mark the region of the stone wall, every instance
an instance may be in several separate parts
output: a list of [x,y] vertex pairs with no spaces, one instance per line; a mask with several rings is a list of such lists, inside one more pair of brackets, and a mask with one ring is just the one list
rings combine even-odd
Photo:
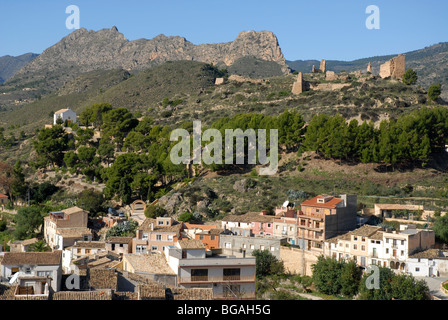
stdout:
[[405,57],[401,54],[393,58],[380,66],[380,71],[379,76],[382,78],[386,78],[390,77],[394,79],[401,79],[403,76],[405,72]]
[[312,265],[315,264],[320,253],[316,253],[305,250],[294,248],[282,247],[280,251],[280,257],[284,264],[286,271],[294,274],[298,274],[312,276]]

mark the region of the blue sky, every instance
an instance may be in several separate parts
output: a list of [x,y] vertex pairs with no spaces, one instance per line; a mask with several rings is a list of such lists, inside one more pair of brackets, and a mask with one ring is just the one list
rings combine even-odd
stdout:
[[[274,1],[254,0],[167,0],[163,1],[145,0],[129,0],[125,1],[111,0],[0,0],[0,55],[18,55],[29,52],[39,53],[51,46],[73,31],[66,28],[66,6],[77,5],[80,10],[80,26],[90,30],[98,30],[115,26],[129,41],[143,38],[150,39],[160,34],[171,36],[182,36],[194,44],[225,42],[233,41],[241,30],[268,30],[275,33],[286,59],[290,60],[305,59],[350,60],[367,57],[405,52],[423,48],[436,43],[448,41],[448,1],[442,0],[368,0],[280,0]],[[380,10],[380,30],[370,30],[365,27],[365,22],[369,15],[365,12],[368,5],[376,5]]]

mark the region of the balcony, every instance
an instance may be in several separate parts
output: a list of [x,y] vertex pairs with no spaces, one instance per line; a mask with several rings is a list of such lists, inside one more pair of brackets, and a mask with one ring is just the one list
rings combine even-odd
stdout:
[[231,283],[240,282],[240,283],[247,282],[255,282],[255,275],[252,275],[248,276],[199,276],[183,277],[179,277],[178,279],[178,283],[181,284],[207,283],[226,283],[233,282]]

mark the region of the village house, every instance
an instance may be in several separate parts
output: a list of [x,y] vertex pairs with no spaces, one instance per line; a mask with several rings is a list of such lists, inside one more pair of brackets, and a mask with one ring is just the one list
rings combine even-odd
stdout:
[[10,284],[17,284],[15,296],[27,295],[35,295],[48,296],[51,289],[54,293],[60,290],[61,286],[62,269],[61,264],[62,251],[58,250],[53,252],[6,252],[1,262],[0,269],[0,273],[1,281],[9,281]]
[[407,229],[398,231],[384,232],[383,235],[384,250],[383,254],[385,259],[387,259],[390,269],[398,270],[403,272],[407,272],[407,260],[409,256],[417,252],[434,247],[435,243],[435,235],[433,230],[407,228]]
[[164,253],[167,261],[172,270],[177,272],[178,286],[186,288],[212,288],[214,299],[255,298],[255,284],[256,264],[255,257],[238,258],[224,255],[217,255],[207,256],[205,248],[202,242],[197,240],[182,240],[177,242],[174,246],[165,247]]
[[53,118],[53,124],[56,125],[58,120],[59,119],[61,119],[63,123],[64,122],[66,121],[70,123],[76,123],[77,121],[77,116],[76,112],[75,112],[69,108],[64,108],[66,109],[61,109],[55,112]]
[[181,236],[181,230],[182,224],[169,217],[158,217],[155,219],[147,218],[137,229],[136,236],[133,240],[132,245],[132,252],[135,253],[160,252],[164,251],[164,247],[173,245]]
[[335,258],[339,261],[353,259],[356,261],[359,266],[365,268],[371,265],[376,265],[384,267],[388,267],[398,272],[409,272],[408,261],[409,257],[415,253],[434,247],[435,241],[434,230],[418,229],[406,225],[399,231],[384,230],[380,227],[364,225],[362,227],[339,236],[326,240],[324,249],[325,255]]
[[102,253],[107,253],[105,242],[99,241],[76,241],[73,246],[66,247],[63,251],[62,265],[64,273],[70,273],[73,271],[71,267],[72,261],[86,256],[95,255]]
[[280,260],[280,253],[281,239],[276,237],[260,236],[255,236],[249,237],[223,233],[220,236],[219,246],[221,249],[223,254],[240,257],[248,257],[252,256],[253,251],[258,250],[267,250],[274,256]]
[[407,261],[408,265],[407,270],[410,274],[414,276],[429,277],[448,277],[448,251],[444,251],[437,249],[429,249],[412,254],[409,256]]
[[357,199],[356,195],[343,195],[336,197],[325,195],[320,195],[301,203],[301,210],[299,210],[297,215],[298,221],[298,232],[297,234],[299,246],[309,250],[322,251],[324,240],[343,234],[356,228]]
[[0,193],[0,205],[5,205],[8,201],[9,197],[7,195]]
[[236,235],[247,236],[257,235],[261,235],[272,236],[274,231],[273,220],[274,222],[274,215],[268,215],[266,210],[261,212],[251,212],[241,215],[228,215],[222,219],[222,229],[230,231]]
[[339,261],[353,259],[360,267],[365,268],[369,265],[369,259],[372,258],[372,251],[374,256],[379,255],[375,247],[370,248],[371,237],[378,233],[382,229],[380,227],[365,225],[359,228],[342,235],[329,239],[325,243],[325,254],[338,260]]
[[9,242],[8,244],[10,247],[10,252],[27,252],[30,245],[31,245],[37,242],[38,240],[37,238],[33,238],[19,241],[21,240],[12,241],[14,242]]
[[88,241],[92,240],[92,232],[87,228],[88,220],[88,212],[77,207],[72,207],[64,210],[51,212],[44,219],[44,238],[50,248],[61,250],[68,246],[73,245],[75,241]]
[[106,240],[105,246],[107,251],[115,253],[121,256],[125,254],[132,253],[132,242],[133,238],[131,237],[111,237]]
[[298,222],[297,211],[293,207],[287,206],[286,207],[276,208],[275,211],[275,217],[273,222],[274,226],[273,231],[274,229],[273,235],[278,238],[285,238],[287,243],[294,245],[298,244]]
[[155,281],[169,285],[177,285],[177,273],[173,270],[169,266],[163,253],[146,253],[144,254],[127,254],[123,255],[123,259],[120,264],[123,271],[131,273],[136,274],[150,280]]

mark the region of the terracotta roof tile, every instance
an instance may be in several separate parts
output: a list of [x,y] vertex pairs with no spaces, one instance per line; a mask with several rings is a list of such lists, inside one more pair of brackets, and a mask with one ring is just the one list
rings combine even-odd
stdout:
[[2,262],[3,265],[20,265],[24,264],[37,265],[58,265],[61,263],[62,251],[58,250],[53,252],[5,252]]
[[332,199],[324,203],[320,203],[319,204],[318,199],[328,196],[324,196],[320,195],[322,196],[317,196],[311,199],[305,201],[300,204],[303,206],[311,206],[329,208],[336,208],[336,205],[341,202],[343,201],[343,199],[334,197],[332,197]]

